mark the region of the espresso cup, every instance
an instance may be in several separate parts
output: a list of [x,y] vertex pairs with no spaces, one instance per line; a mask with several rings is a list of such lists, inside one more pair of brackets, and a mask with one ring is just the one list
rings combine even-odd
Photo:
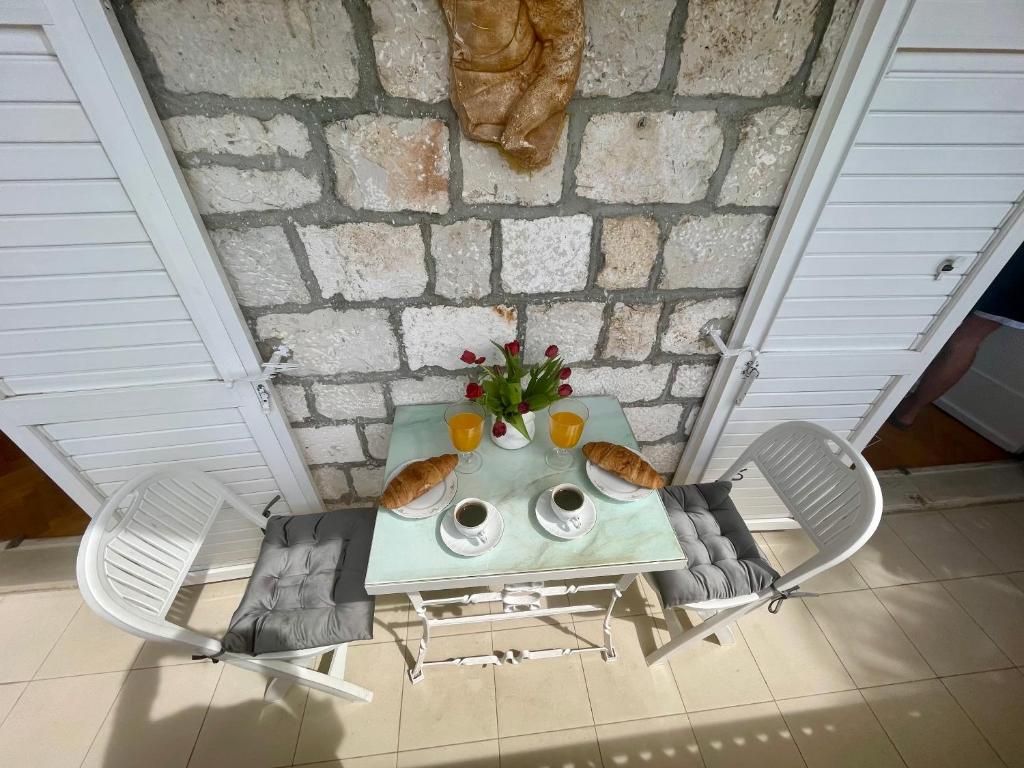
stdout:
[[487,539],[485,530],[488,522],[490,512],[488,506],[483,500],[475,498],[466,498],[459,502],[454,509],[453,518],[456,529],[467,538],[475,539],[482,544],[486,543]]
[[577,529],[581,527],[580,517],[586,498],[582,490],[574,484],[564,483],[551,488],[551,507],[556,516],[564,522],[570,524]]

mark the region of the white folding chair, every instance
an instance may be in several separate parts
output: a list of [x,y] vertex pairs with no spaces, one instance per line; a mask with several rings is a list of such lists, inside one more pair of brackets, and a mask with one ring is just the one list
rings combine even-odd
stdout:
[[[80,547],[77,563],[78,583],[86,604],[101,617],[127,632],[149,640],[180,643],[190,648],[196,657],[207,657],[261,673],[270,678],[265,692],[268,700],[279,699],[293,682],[348,699],[370,702],[373,693],[344,679],[346,644],[251,655],[224,651],[221,641],[169,622],[166,617],[177,594],[218,514],[227,506],[260,529],[266,529],[268,521],[220,483],[194,469],[175,469],[158,470],[127,481],[107,502],[87,527]],[[310,668],[321,655],[334,651],[327,674]]]
[[[800,565],[781,575],[766,589],[725,599],[707,600],[667,608],[657,583],[650,582],[662,603],[671,640],[646,657],[649,665],[659,663],[688,644],[715,634],[723,645],[732,642],[731,625],[742,616],[765,604],[801,596],[797,590],[811,578],[846,560],[865,544],[877,528],[882,515],[882,496],[876,477],[863,457],[845,440],[816,424],[799,421],[775,426],[754,440],[719,480],[727,481],[752,466],[756,467],[816,547],[818,551]],[[703,621],[685,632],[675,612],[677,608],[694,610]]]

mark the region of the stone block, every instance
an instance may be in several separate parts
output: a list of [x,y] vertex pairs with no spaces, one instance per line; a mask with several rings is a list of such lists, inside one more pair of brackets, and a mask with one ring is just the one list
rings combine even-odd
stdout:
[[491,292],[490,280],[492,268],[490,243],[491,235],[491,223],[485,220],[469,219],[446,225],[431,225],[431,251],[435,269],[435,293],[454,300],[483,297]]
[[356,462],[365,461],[355,425],[334,425],[336,426],[300,427],[292,430],[309,464],[318,464]]
[[494,145],[470,140],[464,136],[460,137],[459,150],[463,171],[462,200],[469,204],[509,204],[529,206],[548,205],[556,203],[561,199],[563,171],[567,152],[566,127],[563,131],[550,163],[532,172],[511,167],[508,161]]
[[713,376],[716,366],[712,364],[698,363],[680,363],[677,369],[671,390],[672,397],[687,398],[702,398],[705,394]]
[[664,352],[680,354],[709,354],[715,351],[714,346],[700,338],[701,331],[706,328],[716,328],[722,331],[723,338],[727,338],[740,303],[739,298],[714,298],[712,299],[686,299],[677,303],[670,317],[668,326],[662,338],[661,347]]
[[718,165],[723,146],[723,135],[716,113],[712,111],[691,112],[639,112],[599,114],[591,117],[584,131],[580,160],[576,170],[576,192],[582,197],[605,202],[630,203],[687,203],[705,198],[709,180]]
[[390,382],[391,398],[395,406],[413,404],[448,403],[458,401],[464,397],[466,385],[469,381],[468,377],[458,377],[425,376],[419,378],[401,379]]
[[305,246],[311,267],[318,280],[324,299],[339,293],[347,300],[356,301],[419,296],[426,288],[425,246],[418,226],[394,226],[382,223],[350,223],[327,228],[314,225],[297,228]]
[[213,93],[245,98],[283,98],[294,96],[312,99],[327,97],[353,97],[356,93],[359,79],[356,64],[356,48],[351,21],[342,3],[335,0],[308,0],[299,4],[290,0],[217,0],[139,0],[132,5],[139,25],[168,90],[185,93]]
[[812,39],[819,0],[788,0],[782,3],[777,0],[693,0],[689,3],[676,93],[684,95],[702,95],[726,93],[757,97],[778,92],[800,69]]
[[659,227],[655,220],[640,216],[603,219],[601,238],[602,267],[597,277],[597,283],[600,287],[608,289],[643,288],[647,286],[652,267],[658,255],[659,243]]
[[718,205],[732,204],[746,206],[779,206],[814,114],[813,110],[781,106],[767,108],[746,118],[741,128],[739,142],[718,198]]
[[292,361],[299,366],[294,375],[326,375],[349,372],[391,371],[399,367],[398,344],[389,322],[388,312],[382,309],[361,309],[345,310],[321,309],[306,314],[292,313],[262,315],[257,320],[257,335],[262,340],[284,341],[294,352]]
[[685,442],[671,442],[655,443],[641,446],[641,453],[648,462],[660,473],[668,476],[671,483],[671,477],[677,469],[685,447]]
[[659,286],[666,289],[687,288],[741,288],[747,285],[762,251],[771,218],[761,214],[713,214],[708,216],[683,216],[673,228],[665,244],[662,271]]
[[274,389],[281,403],[287,419],[292,422],[302,421],[310,417],[310,412],[307,405],[305,391],[301,385],[276,385]]
[[665,56],[665,32],[676,4],[675,0],[648,0],[624,2],[620,0],[587,0],[585,9],[586,41],[581,71],[577,87],[581,95],[619,97],[652,90],[657,87]]
[[806,95],[811,96],[820,96],[823,92],[843,43],[848,33],[857,4],[857,0],[836,0],[830,19],[812,66],[806,87]]
[[272,155],[280,154],[303,158],[311,149],[307,128],[291,115],[278,115],[264,121],[248,115],[229,114],[217,117],[190,115],[171,117],[163,123],[172,147],[179,153],[192,153],[229,154],[247,156]]
[[680,431],[680,424],[684,410],[683,405],[673,404],[665,404],[654,406],[628,407],[623,410],[636,439],[641,442],[646,441],[656,441],[674,434]]
[[322,499],[326,501],[340,499],[348,495],[349,491],[349,485],[348,480],[343,470],[335,467],[326,466],[312,467],[311,472],[314,482]]
[[387,414],[382,385],[377,383],[331,384],[317,382],[313,384],[313,393],[316,410],[322,415],[330,419],[347,420],[363,417],[370,418],[384,418]]
[[448,38],[445,23],[439,3],[428,0],[369,0],[373,23],[373,45],[378,71],[383,88],[391,95],[428,102],[436,102],[448,97]]
[[663,304],[635,304],[615,303],[602,356],[608,358],[637,361],[646,359],[650,354],[656,341],[658,324]]
[[383,423],[376,423],[374,424],[368,424],[363,427],[367,442],[367,449],[371,457],[376,459],[383,460],[387,458],[388,443],[391,431],[391,425]]
[[186,180],[201,214],[232,213],[247,211],[280,210],[298,208],[317,201],[322,196],[318,178],[305,176],[296,169],[269,171],[235,168],[223,166],[203,166],[183,169]]
[[450,161],[447,128],[442,121],[431,118],[403,118],[379,114],[364,114],[328,125],[325,131],[336,179],[335,187],[338,198],[345,204],[354,208],[382,211],[398,211],[407,210],[443,213],[449,210],[448,187]]
[[565,302],[531,306],[527,308],[526,341],[526,361],[532,363],[544,360],[544,352],[549,345],[556,344],[559,348],[559,353],[564,362],[589,361],[596,357],[596,348],[603,322],[603,304],[596,302]]
[[365,499],[376,499],[381,493],[384,486],[385,472],[383,467],[362,466],[350,468],[353,489],[355,496]]
[[454,307],[450,306],[410,307],[403,310],[401,319],[403,342],[409,367],[413,370],[427,366],[436,366],[452,370],[466,368],[458,358],[466,348],[493,361],[497,351],[491,344],[491,340],[501,344],[516,338],[517,312],[514,307],[501,305],[491,307]]
[[575,368],[570,382],[574,389],[574,394],[582,396],[595,395],[608,395],[616,397],[621,403],[627,403],[654,400],[662,395],[666,388],[672,367],[668,364],[660,365],[641,364],[625,367]]
[[242,306],[255,307],[289,303],[309,303],[310,296],[301,275],[283,229],[279,227],[262,227],[248,230],[223,229],[210,231],[210,236],[235,296]]
[[502,219],[502,263],[501,276],[504,290],[515,293],[530,293],[576,291],[584,289],[588,278],[592,221],[587,215],[564,216],[529,220]]

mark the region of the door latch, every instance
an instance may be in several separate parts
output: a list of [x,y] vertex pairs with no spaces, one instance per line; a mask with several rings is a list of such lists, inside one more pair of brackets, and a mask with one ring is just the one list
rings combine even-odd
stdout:
[[225,381],[228,387],[232,387],[239,382],[247,382],[251,384],[259,402],[261,409],[264,413],[269,414],[272,402],[270,391],[268,384],[276,374],[298,368],[298,364],[285,362],[291,355],[291,349],[286,345],[282,344],[274,349],[269,361],[262,364],[260,373],[243,378]]
[[952,272],[955,268],[957,261],[955,258],[947,258],[941,262],[936,268],[934,275],[934,280],[938,281],[946,274]]
[[700,337],[714,345],[723,358],[736,357],[746,354],[749,358],[741,371],[741,384],[734,401],[735,405],[741,405],[751,387],[759,376],[759,351],[753,347],[749,346],[734,349],[729,347],[722,337],[721,329],[714,327],[710,324],[701,329]]

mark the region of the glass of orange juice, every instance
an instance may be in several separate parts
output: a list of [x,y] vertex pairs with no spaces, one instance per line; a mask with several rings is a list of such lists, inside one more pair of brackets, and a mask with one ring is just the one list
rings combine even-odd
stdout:
[[476,450],[481,442],[485,412],[479,404],[468,401],[451,404],[445,411],[444,417],[447,424],[452,445],[459,454],[459,460],[456,471],[462,474],[470,474],[479,470],[482,465],[482,459]]
[[551,405],[548,410],[549,420],[549,434],[554,447],[545,454],[545,461],[549,467],[562,471],[569,469],[574,465],[575,459],[572,449],[576,446],[582,435],[589,412],[587,408],[580,400],[564,398]]

